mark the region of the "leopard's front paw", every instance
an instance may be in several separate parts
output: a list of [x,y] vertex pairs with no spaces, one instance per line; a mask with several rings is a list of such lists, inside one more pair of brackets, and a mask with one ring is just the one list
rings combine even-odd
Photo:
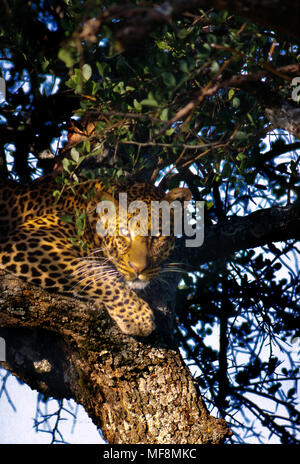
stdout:
[[153,312],[147,303],[143,301],[141,304],[137,304],[135,308],[129,308],[123,307],[119,309],[114,308],[113,315],[111,311],[109,311],[111,316],[115,321],[122,332],[128,335],[137,336],[147,336],[151,334],[155,329],[154,315]]

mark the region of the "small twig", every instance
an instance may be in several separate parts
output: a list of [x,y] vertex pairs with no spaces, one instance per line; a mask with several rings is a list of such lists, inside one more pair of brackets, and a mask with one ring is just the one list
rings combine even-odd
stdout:
[[7,380],[11,374],[9,373],[11,372],[7,372],[3,378],[2,381],[2,385],[0,391],[0,399],[3,393],[4,393],[8,401],[8,402],[12,408],[15,413],[17,410],[10,397],[7,390],[6,385]]

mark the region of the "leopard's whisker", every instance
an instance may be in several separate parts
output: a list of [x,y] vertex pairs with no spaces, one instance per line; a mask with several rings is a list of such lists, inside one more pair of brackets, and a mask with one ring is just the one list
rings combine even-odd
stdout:
[[116,275],[118,274],[118,271],[111,269],[106,270],[104,269],[99,268],[99,270],[94,270],[92,276],[89,269],[83,269],[74,273],[74,275],[79,276],[86,276],[86,278],[93,279],[101,275],[101,276]]
[[[78,293],[81,294],[90,284],[90,282],[89,282],[83,287],[82,287]],[[101,280],[103,276],[99,276],[98,280],[96,277],[95,279],[94,277],[93,282],[97,282]],[[76,284],[75,284],[73,288],[77,288],[75,287],[80,283],[85,282],[83,281],[87,279],[82,279]],[[117,282],[117,278],[116,281],[114,282]],[[114,277],[113,275],[112,277]]]

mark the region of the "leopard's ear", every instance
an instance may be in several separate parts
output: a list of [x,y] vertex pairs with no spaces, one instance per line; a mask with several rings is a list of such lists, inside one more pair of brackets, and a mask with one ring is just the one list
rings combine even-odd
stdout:
[[108,201],[112,202],[116,206],[118,205],[118,201],[117,196],[105,191],[100,191],[98,201]]
[[171,203],[174,201],[180,201],[185,208],[187,204],[188,203],[184,203],[190,201],[192,197],[191,191],[189,189],[185,188],[173,188],[167,193],[163,199]]
[[[96,211],[99,216],[100,217],[104,215],[105,216],[109,215],[114,217],[116,213],[118,206],[118,202],[116,197],[112,194],[108,192],[104,191],[99,191],[98,194],[97,202]],[[94,204],[93,207],[92,211],[94,211]]]

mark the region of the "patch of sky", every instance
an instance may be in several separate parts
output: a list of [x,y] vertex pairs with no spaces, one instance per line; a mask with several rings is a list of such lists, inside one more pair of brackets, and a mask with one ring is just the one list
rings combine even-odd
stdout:
[[101,47],[106,47],[108,43],[108,38],[102,38],[99,43],[98,45]]
[[45,8],[42,4],[46,3],[45,2],[41,2],[40,7],[43,8],[44,11],[38,13],[38,20],[45,24],[49,31],[54,32],[58,30],[58,26],[56,21],[52,15],[48,12],[47,12]]
[[44,82],[40,84],[40,93],[45,95],[47,96],[55,94],[58,91],[61,80],[61,79],[56,77],[50,74],[46,74],[45,76],[44,74]]

